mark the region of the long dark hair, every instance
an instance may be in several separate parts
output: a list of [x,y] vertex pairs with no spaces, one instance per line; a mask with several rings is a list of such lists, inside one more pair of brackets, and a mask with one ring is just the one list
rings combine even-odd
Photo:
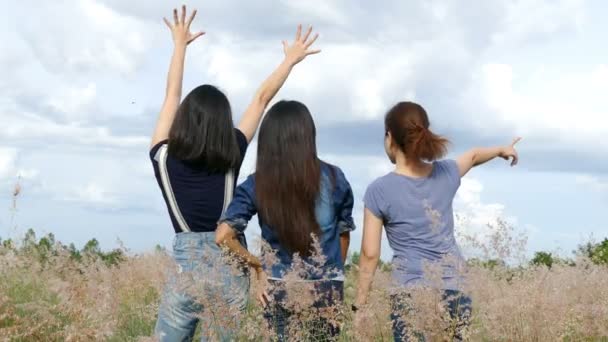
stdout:
[[279,241],[288,251],[305,257],[310,256],[313,239],[311,235],[319,236],[320,228],[315,215],[315,204],[320,190],[321,162],[317,156],[316,143],[316,130],[311,114],[305,105],[296,101],[279,101],[269,110],[260,127],[255,178],[256,182],[256,198],[259,216],[273,229]]
[[391,132],[393,142],[397,145],[407,158],[414,160],[421,160],[434,161],[444,156],[447,152],[447,146],[450,142],[445,138],[437,135],[430,130],[430,122],[426,111],[421,105],[411,102],[399,102],[388,111],[385,118],[385,133]]
[[210,172],[226,172],[232,168],[238,167],[241,157],[233,125],[231,107],[227,97],[218,89],[211,85],[202,85],[191,91],[185,98],[179,107],[176,116],[169,133],[168,153],[178,159],[204,165]]

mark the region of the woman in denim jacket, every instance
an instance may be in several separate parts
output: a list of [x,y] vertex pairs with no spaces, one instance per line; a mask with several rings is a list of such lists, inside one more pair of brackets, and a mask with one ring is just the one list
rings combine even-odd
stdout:
[[[344,262],[348,248],[350,232],[355,228],[352,217],[353,197],[351,187],[341,170],[320,160],[317,156],[315,126],[311,115],[304,104],[294,101],[280,101],[269,110],[260,127],[256,172],[248,177],[246,181],[237,187],[234,198],[220,222],[216,235],[216,241],[247,262],[255,271],[261,285],[257,297],[265,307],[265,316],[281,341],[292,336],[296,330],[302,334],[316,334],[317,336],[299,336],[308,339],[321,336],[325,338],[338,335],[338,329],[319,313],[340,305],[343,298]],[[273,251],[262,248],[262,258],[268,261],[270,253],[275,260],[271,264],[263,263],[238,242],[237,236],[245,230],[248,221],[257,213],[263,239]],[[314,312],[308,323],[316,324],[313,330],[302,326],[302,313],[291,304],[295,300],[302,304],[307,300],[301,296],[305,292],[315,297],[309,301]],[[300,315],[299,322],[288,319],[296,314]],[[295,287],[288,283],[295,279]]]

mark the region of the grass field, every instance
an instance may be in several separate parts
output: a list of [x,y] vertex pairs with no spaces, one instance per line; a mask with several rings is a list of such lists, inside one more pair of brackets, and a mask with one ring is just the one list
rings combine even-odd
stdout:
[[[118,251],[103,253],[95,243],[90,243],[81,250],[64,246],[47,237],[37,240],[31,235],[18,248],[6,241],[0,246],[0,341],[124,341],[151,340],[161,291],[171,266],[167,253],[160,249],[146,254],[130,255]],[[468,289],[474,301],[473,321],[468,338],[474,341],[608,341],[608,268],[580,258],[575,262],[553,264],[551,268],[544,266],[510,267],[494,263],[482,262],[470,263]],[[377,272],[369,316],[360,326],[353,326],[351,312],[341,309],[338,319],[343,323],[341,341],[391,341],[391,335],[387,294],[388,272]],[[260,314],[260,308],[252,301],[243,324],[243,340],[264,340],[269,338]],[[436,318],[442,313],[433,303],[427,301],[426,308],[417,312],[417,320],[421,321],[429,340],[443,340],[441,324]],[[347,304],[353,300],[356,266],[348,271],[345,293]]]

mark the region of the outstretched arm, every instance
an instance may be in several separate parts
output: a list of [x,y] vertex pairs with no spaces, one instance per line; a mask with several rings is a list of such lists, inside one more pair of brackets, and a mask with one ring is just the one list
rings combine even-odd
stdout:
[[204,32],[190,33],[190,26],[197,12],[195,9],[186,20],[186,7],[182,5],[181,15],[178,16],[177,8],[173,10],[173,23],[170,23],[166,18],[162,18],[171,31],[174,43],[174,49],[167,78],[166,94],[152,138],[151,146],[155,145],[159,142],[168,138],[169,132],[181,100],[184,63],[187,45],[204,34]]
[[382,230],[383,223],[381,219],[377,217],[367,208],[365,208],[364,215],[364,223],[362,243],[359,265],[359,276],[357,290],[355,300],[355,305],[359,307],[366,304],[374,275],[380,258]]
[[299,24],[296,35],[295,40],[291,45],[284,41],[283,45],[285,57],[283,61],[265,81],[260,86],[242,117],[238,125],[239,130],[246,136],[248,143],[252,140],[256,132],[265,109],[276,94],[283,85],[294,66],[303,60],[309,55],[318,53],[322,50],[310,50],[311,45],[317,40],[319,34],[315,34],[311,39],[312,27],[307,28],[309,29],[302,36],[302,28]]
[[506,160],[511,159],[511,166],[515,166],[518,162],[518,154],[514,146],[522,139],[516,137],[510,145],[500,147],[480,148],[475,148],[468,151],[456,159],[461,177],[470,171],[474,167],[485,163],[497,157],[500,157]]

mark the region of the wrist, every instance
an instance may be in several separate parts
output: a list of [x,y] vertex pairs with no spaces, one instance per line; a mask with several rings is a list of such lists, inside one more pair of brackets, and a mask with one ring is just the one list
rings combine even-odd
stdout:
[[289,68],[293,68],[298,62],[287,57],[286,56],[281,64]]
[[177,40],[175,41],[174,42],[174,50],[177,51],[185,51],[188,45],[186,41]]
[[497,156],[499,157],[503,157],[501,156],[505,155],[505,151],[507,150],[507,147],[502,146],[497,148]]

